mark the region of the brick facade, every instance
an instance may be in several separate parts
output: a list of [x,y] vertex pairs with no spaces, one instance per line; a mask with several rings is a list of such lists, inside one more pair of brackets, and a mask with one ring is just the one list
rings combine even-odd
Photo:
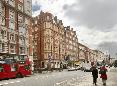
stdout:
[[[31,33],[32,35],[31,29],[32,31],[32,17],[31,19],[32,11],[31,9],[32,5],[31,7],[32,1],[30,0],[1,0],[0,3],[1,4],[0,7],[1,10],[0,11],[2,12],[0,16],[0,20],[1,18],[2,20],[0,23],[0,38],[1,36],[0,41],[0,56],[1,58],[6,57],[10,57],[8,58],[14,57],[12,58],[23,57],[25,55],[31,57],[32,60],[32,37]],[[26,3],[30,3],[28,8],[24,7]]]
[[[68,31],[63,25],[62,20],[59,20],[56,15],[55,18],[51,13],[47,13],[41,12],[38,16],[34,18],[34,22],[33,27],[34,28],[33,35],[34,51],[33,56],[34,54],[34,58],[35,68],[36,66],[38,70],[39,67],[43,68],[47,67],[49,62],[51,62],[51,67],[54,68],[58,68],[60,64],[64,59],[65,61],[65,56],[70,55],[70,57],[76,61],[78,60],[78,37],[77,39],[76,33],[73,29],[69,31],[69,34],[67,38],[66,36],[68,32]],[[69,50],[66,49],[66,46],[68,45]],[[69,42],[66,41],[68,38]],[[69,48],[72,47],[72,49]]]
[[72,30],[74,29],[69,27],[71,26],[67,26],[66,28],[65,26],[65,41],[66,43],[65,50],[66,48],[65,53],[66,57],[68,57],[72,59],[70,60],[77,61],[79,60],[78,53],[79,52],[78,47],[79,47],[78,44],[78,39],[76,33],[77,32]]

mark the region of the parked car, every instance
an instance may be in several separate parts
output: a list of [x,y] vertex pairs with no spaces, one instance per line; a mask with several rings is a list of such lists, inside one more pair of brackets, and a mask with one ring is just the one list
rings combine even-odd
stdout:
[[91,72],[91,68],[92,67],[88,66],[84,68],[84,72]]
[[81,70],[81,67],[80,66],[76,66],[75,69],[77,70]]
[[68,67],[68,71],[76,71],[76,68],[74,67]]

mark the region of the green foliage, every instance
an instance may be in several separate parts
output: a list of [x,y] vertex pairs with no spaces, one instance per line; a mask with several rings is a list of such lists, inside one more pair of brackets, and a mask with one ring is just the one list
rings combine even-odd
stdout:
[[68,66],[72,66],[74,63],[74,61],[68,61]]

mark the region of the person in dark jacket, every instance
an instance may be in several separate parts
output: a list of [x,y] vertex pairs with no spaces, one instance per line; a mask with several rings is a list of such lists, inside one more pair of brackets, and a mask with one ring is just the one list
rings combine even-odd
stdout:
[[97,85],[96,82],[97,84],[98,73],[98,69],[97,71],[96,66],[93,66],[92,69],[93,83],[93,84]]

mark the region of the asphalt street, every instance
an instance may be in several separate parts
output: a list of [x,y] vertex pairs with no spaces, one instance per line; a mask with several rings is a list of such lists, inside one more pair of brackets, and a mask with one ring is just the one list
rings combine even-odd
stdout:
[[[80,70],[76,71],[67,71],[65,70],[61,72],[56,72],[41,74],[35,74],[29,77],[21,78],[6,80],[4,80],[0,81],[0,86],[95,86],[92,83],[92,77],[91,72],[84,72]],[[107,86],[117,86],[117,68],[115,69],[116,68],[112,68],[108,69],[108,75]],[[103,86],[102,83],[100,76],[98,79],[97,86]]]
[[[36,74],[29,77],[22,78],[16,79],[4,80],[0,81],[0,85],[6,86],[71,86],[72,82],[78,81],[79,79],[79,81],[82,80],[83,77],[86,77],[84,76],[90,73],[86,73],[82,71],[78,70],[79,71],[69,71],[55,72],[43,74]],[[69,85],[68,84],[69,82]]]

